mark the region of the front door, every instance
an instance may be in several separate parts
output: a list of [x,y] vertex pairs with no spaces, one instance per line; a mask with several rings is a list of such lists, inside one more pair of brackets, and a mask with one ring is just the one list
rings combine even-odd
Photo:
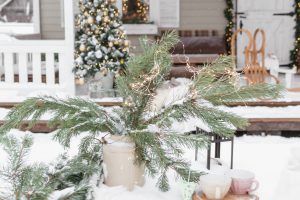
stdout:
[[[264,30],[266,34],[266,53],[273,53],[277,56],[279,60],[281,65],[286,65],[290,63],[290,52],[293,48],[295,29],[294,31],[295,24],[294,17],[291,16],[294,10],[294,0],[237,0],[237,27],[247,29],[253,34],[256,29],[259,28]],[[246,45],[248,41],[245,34],[238,36],[237,47],[237,64],[238,68],[244,67],[244,56],[243,52]],[[260,48],[261,42],[259,37],[257,43],[257,48]]]

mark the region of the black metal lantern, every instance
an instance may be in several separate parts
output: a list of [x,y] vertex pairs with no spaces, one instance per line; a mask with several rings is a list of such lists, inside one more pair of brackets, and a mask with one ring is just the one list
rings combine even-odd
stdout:
[[[215,158],[220,158],[221,154],[221,143],[224,142],[231,142],[231,158],[230,167],[232,170],[233,166],[233,159],[234,141],[234,137],[225,137],[219,136],[219,135],[214,133],[206,132],[197,127],[196,130],[195,134],[202,134],[207,136],[208,138],[209,136],[210,143],[208,144],[207,153],[207,169],[210,170],[211,150],[211,144],[214,143],[215,143]],[[196,148],[195,153],[195,160],[199,159],[198,158],[198,148]]]

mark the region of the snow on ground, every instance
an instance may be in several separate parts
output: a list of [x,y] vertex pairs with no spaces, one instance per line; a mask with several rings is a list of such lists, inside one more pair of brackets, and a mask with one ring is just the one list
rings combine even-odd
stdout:
[[[300,171],[300,138],[284,138],[277,136],[269,136],[265,137],[257,136],[245,136],[235,139],[234,154],[234,168],[239,169],[244,169],[253,171],[256,175],[256,179],[260,182],[260,187],[256,194],[263,200],[275,199],[274,194],[280,192],[285,194],[288,193],[295,195],[283,199],[288,200],[297,200],[300,195],[300,181],[299,177]],[[181,200],[181,195],[180,190],[179,181],[171,176],[171,190],[166,193],[159,192],[155,185],[155,181],[148,178],[144,187],[137,187],[131,192],[121,187],[115,187],[111,188],[104,186],[97,188],[95,193],[100,200],[115,200],[119,199],[130,200]],[[48,163],[55,160],[58,155],[65,151],[58,143],[51,140],[53,134],[34,134],[35,142],[29,157],[29,163],[38,162],[43,162]],[[185,157],[192,162],[193,169],[205,170],[206,160],[206,150],[199,151],[199,161],[194,162],[194,150],[187,150]],[[230,143],[222,143],[221,159],[225,162],[230,163]],[[72,142],[70,153],[72,155],[76,154],[78,145],[80,138],[75,138]],[[0,149],[0,166],[5,163],[5,153]],[[226,169],[226,167],[221,167],[213,166],[212,172]],[[14,135],[23,136],[24,132],[13,130]],[[289,192],[288,189],[295,189]]]
[[246,118],[300,118],[300,106],[277,107],[269,107],[259,106],[251,107],[243,106],[239,106],[237,107],[229,107],[231,108],[225,107],[221,107],[223,111],[224,110],[227,111],[232,112]]

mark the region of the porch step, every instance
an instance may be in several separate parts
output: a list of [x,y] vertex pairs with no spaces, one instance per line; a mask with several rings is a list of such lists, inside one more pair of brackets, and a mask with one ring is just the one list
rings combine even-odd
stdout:
[[178,78],[182,77],[186,78],[190,78],[194,75],[193,72],[189,71],[187,68],[187,63],[190,65],[193,70],[197,70],[197,66],[203,65],[205,64],[209,64],[218,58],[220,56],[217,54],[175,54],[171,56],[172,60],[173,66],[171,69],[169,77],[170,78],[175,77],[173,78]]
[[200,64],[210,63],[217,59],[220,56],[217,54],[175,54],[171,56],[172,61],[174,65],[180,65],[188,63],[186,62],[188,61],[191,65],[195,65]]
[[283,107],[294,106],[298,106],[300,105],[300,101],[289,101],[291,102],[283,101],[258,101],[254,102],[232,102],[225,104],[229,107],[245,106],[252,107],[258,106],[273,107]]
[[[247,128],[238,130],[236,131],[249,132],[255,132],[260,133],[264,132],[277,133],[283,131],[300,131],[300,118],[253,118],[248,120],[250,124]],[[39,120],[34,127],[30,128],[29,127],[30,121],[24,121],[21,127],[20,126],[20,130],[25,131],[30,131],[34,133],[48,133],[52,132],[56,130],[56,128],[51,128],[47,126],[48,121],[46,120]],[[0,120],[0,126],[4,124],[5,122],[4,120]]]
[[[117,101],[115,102],[96,102],[98,105],[106,107],[118,106],[122,106],[122,102]],[[4,108],[9,109],[14,107],[18,105],[20,103],[18,102],[0,102],[0,108]]]
[[[257,106],[272,107],[281,107],[296,106],[300,106],[300,101],[258,101],[256,102],[231,102],[226,104],[226,106],[231,107],[244,106],[253,107]],[[104,102],[106,101],[97,101],[99,102],[95,102],[100,106],[108,107],[117,106],[122,106],[122,102],[120,101],[108,102],[110,101]],[[18,102],[0,102],[0,108],[4,108],[9,109],[14,107],[20,103]]]

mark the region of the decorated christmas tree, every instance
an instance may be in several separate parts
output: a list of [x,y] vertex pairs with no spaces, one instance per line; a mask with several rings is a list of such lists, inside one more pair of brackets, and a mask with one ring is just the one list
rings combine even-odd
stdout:
[[[107,139],[110,135],[125,136],[135,145],[136,164],[145,164],[149,176],[158,177],[157,186],[164,191],[170,190],[167,175],[168,170],[173,170],[183,179],[197,182],[201,173],[190,170],[189,161],[184,159],[184,149],[204,148],[208,141],[205,135],[193,135],[171,129],[173,123],[179,123],[187,120],[192,117],[202,120],[212,132],[224,136],[232,136],[237,128],[241,128],[247,125],[247,120],[235,114],[221,110],[218,106],[225,105],[230,102],[259,98],[275,98],[279,96],[281,90],[280,86],[267,84],[244,86],[239,86],[239,75],[235,72],[231,57],[220,57],[210,65],[203,67],[200,71],[195,71],[193,79],[186,85],[186,89],[179,98],[174,98],[170,103],[159,106],[153,106],[159,88],[165,83],[171,68],[171,59],[169,51],[178,41],[177,35],[173,32],[168,32],[158,41],[143,40],[142,46],[145,53],[131,58],[128,63],[126,74],[117,78],[117,89],[124,101],[122,107],[111,109],[102,107],[91,101],[79,98],[61,99],[47,96],[30,98],[25,101],[10,111],[7,117],[7,123],[1,127],[0,133],[5,133],[11,129],[20,127],[23,120],[31,119],[33,125],[44,113],[52,113],[48,124],[57,128],[54,138],[67,148],[70,144],[71,138],[84,132],[88,132],[79,145],[81,154],[92,163],[101,165],[103,157],[101,152],[102,146],[107,145]],[[91,169],[85,177],[89,178],[93,173],[101,180],[104,171],[99,168]],[[79,161],[70,168],[81,170],[86,174],[84,166]]]
[[129,55],[129,43],[123,30],[119,12],[115,4],[116,0],[80,0],[79,3],[80,14],[77,16],[76,21],[75,64],[75,68],[74,70],[77,78],[88,77],[93,77],[97,72],[101,72],[105,74],[109,71],[116,73],[118,73],[126,67],[126,63]]

